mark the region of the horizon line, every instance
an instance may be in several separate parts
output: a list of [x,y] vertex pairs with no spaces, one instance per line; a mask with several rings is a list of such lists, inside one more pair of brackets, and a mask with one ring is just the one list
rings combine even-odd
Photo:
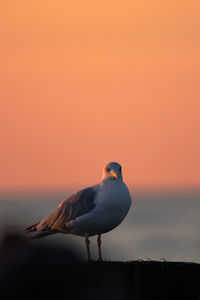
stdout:
[[[4,186],[0,186],[0,193],[11,192],[9,193],[18,192],[39,192],[56,191],[61,191],[65,190],[67,191],[71,191],[79,189],[79,190],[93,185],[84,184],[86,185],[79,183],[81,184],[76,184],[66,185],[62,184],[58,185],[49,185],[51,184],[45,185],[46,184],[40,185],[18,185]],[[195,183],[191,184],[185,183],[179,184],[175,184],[169,183],[163,184],[145,183],[147,184],[135,183],[126,183],[126,184],[130,190],[144,190],[142,191],[149,190],[155,190],[159,191],[164,190],[200,190],[200,183]]]

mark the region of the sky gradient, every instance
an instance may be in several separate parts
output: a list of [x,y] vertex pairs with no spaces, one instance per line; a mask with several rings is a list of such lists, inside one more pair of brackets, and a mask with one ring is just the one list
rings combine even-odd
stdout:
[[1,130],[0,147],[0,188],[23,187],[52,187],[95,184],[101,177],[103,165],[110,161],[117,161],[122,164],[125,181],[131,185],[178,186],[192,186],[200,184],[199,170],[200,136],[200,34],[200,2],[195,0],[187,1],[168,0],[160,1],[69,1],[8,1],[2,0],[0,6],[0,126]]

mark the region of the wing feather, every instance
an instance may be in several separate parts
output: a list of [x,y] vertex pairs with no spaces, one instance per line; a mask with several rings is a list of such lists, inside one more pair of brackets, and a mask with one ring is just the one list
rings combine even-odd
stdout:
[[[70,221],[75,219],[80,216],[84,215],[90,212],[95,206],[95,200],[97,193],[97,189],[92,187],[91,187],[84,189],[72,195],[61,203],[57,209],[39,222],[34,228],[34,231],[40,231],[61,230],[61,231],[66,229],[65,224]],[[30,228],[33,226],[29,227]]]

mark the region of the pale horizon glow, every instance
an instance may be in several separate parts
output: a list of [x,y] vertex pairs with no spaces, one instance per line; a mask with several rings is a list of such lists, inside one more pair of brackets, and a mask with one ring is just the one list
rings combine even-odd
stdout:
[[125,182],[130,186],[183,187],[195,187],[200,186],[199,172],[200,168],[200,104],[199,100],[200,90],[200,21],[199,14],[200,4],[197,0],[185,1],[161,1],[154,0],[137,2],[127,1],[75,1],[69,3],[62,1],[3,1],[0,5],[0,34],[1,38],[0,73],[0,124],[1,128],[0,189],[19,188],[26,189],[48,187],[54,188],[92,185],[100,181],[104,164],[114,160],[121,164]]

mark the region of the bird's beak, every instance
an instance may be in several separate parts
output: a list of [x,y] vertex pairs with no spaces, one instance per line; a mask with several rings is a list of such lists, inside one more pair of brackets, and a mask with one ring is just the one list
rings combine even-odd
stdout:
[[113,177],[117,179],[118,177],[118,175],[116,171],[115,173],[112,169],[111,173]]

